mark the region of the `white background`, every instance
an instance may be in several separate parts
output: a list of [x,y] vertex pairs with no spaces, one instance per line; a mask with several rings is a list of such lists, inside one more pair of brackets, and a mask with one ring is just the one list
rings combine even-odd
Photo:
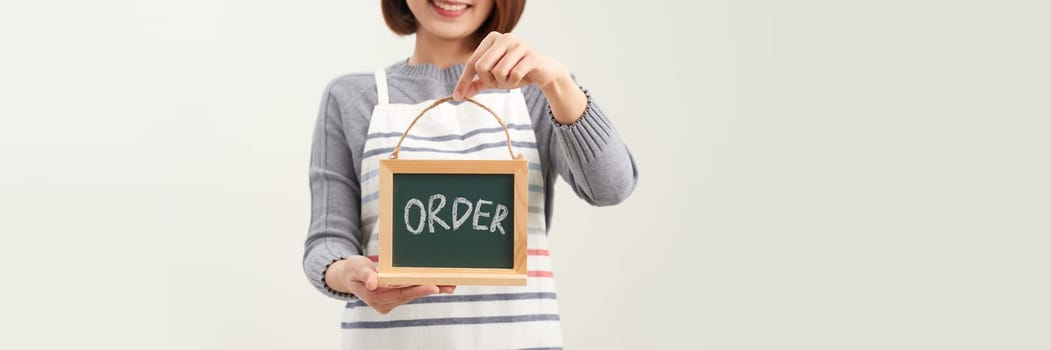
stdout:
[[[567,63],[615,122],[639,162],[642,178],[632,198],[616,208],[590,208],[560,184],[552,240],[566,345],[570,349],[667,348],[744,349],[1045,349],[1051,347],[1051,218],[1051,37],[1050,9],[1046,1],[648,1],[641,2],[531,0],[517,32],[524,41]],[[409,56],[413,40],[388,33],[375,1],[6,1],[0,7],[0,222],[0,349],[332,349],[338,345],[340,303],[314,291],[303,275],[300,262],[309,213],[307,170],[311,133],[324,84],[341,73],[371,71]]]

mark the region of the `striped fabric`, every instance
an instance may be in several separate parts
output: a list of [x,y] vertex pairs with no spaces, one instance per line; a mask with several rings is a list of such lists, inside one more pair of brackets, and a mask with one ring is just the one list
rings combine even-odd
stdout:
[[[493,110],[507,122],[514,149],[529,161],[528,277],[526,287],[459,286],[454,294],[423,297],[382,316],[359,300],[347,303],[341,326],[344,349],[501,349],[560,348],[562,343],[558,308],[544,218],[544,180],[534,133],[524,98],[519,90],[482,94],[474,98]],[[509,159],[503,130],[488,113],[472,105],[446,103],[432,110],[418,122],[402,146],[399,159]],[[376,74],[379,103],[374,109],[364,148],[360,174],[361,196],[361,224],[367,255],[376,262],[378,253],[378,161],[387,157],[413,118],[433,100],[411,105],[388,103],[385,71],[381,70]]]

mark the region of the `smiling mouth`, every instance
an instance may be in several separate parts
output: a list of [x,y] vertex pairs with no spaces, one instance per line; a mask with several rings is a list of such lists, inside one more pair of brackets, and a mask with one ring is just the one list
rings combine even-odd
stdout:
[[444,17],[457,17],[467,11],[472,5],[465,3],[437,0],[429,0],[428,2],[434,10]]

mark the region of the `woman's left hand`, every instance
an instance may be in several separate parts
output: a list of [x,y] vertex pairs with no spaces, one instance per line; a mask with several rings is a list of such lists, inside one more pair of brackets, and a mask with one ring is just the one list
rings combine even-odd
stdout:
[[[464,71],[458,82],[453,94],[454,100],[462,100],[473,96],[485,89],[514,89],[530,84],[537,85],[543,89],[559,80],[571,80],[568,70],[564,64],[538,52],[520,41],[514,35],[491,32],[483,39],[466,64]],[[478,79],[473,79],[477,73]]]

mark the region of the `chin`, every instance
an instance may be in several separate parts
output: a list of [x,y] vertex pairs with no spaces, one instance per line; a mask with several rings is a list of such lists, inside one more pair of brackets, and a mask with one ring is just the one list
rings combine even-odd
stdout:
[[475,1],[459,0],[417,0],[409,5],[416,5],[414,11],[420,23],[418,30],[426,31],[430,35],[445,40],[460,40],[471,37],[488,17],[488,13],[481,13],[491,11],[491,5],[484,5],[476,7]]
[[430,30],[430,34],[434,36],[443,40],[462,40],[470,37],[474,34],[474,30],[439,30]]

